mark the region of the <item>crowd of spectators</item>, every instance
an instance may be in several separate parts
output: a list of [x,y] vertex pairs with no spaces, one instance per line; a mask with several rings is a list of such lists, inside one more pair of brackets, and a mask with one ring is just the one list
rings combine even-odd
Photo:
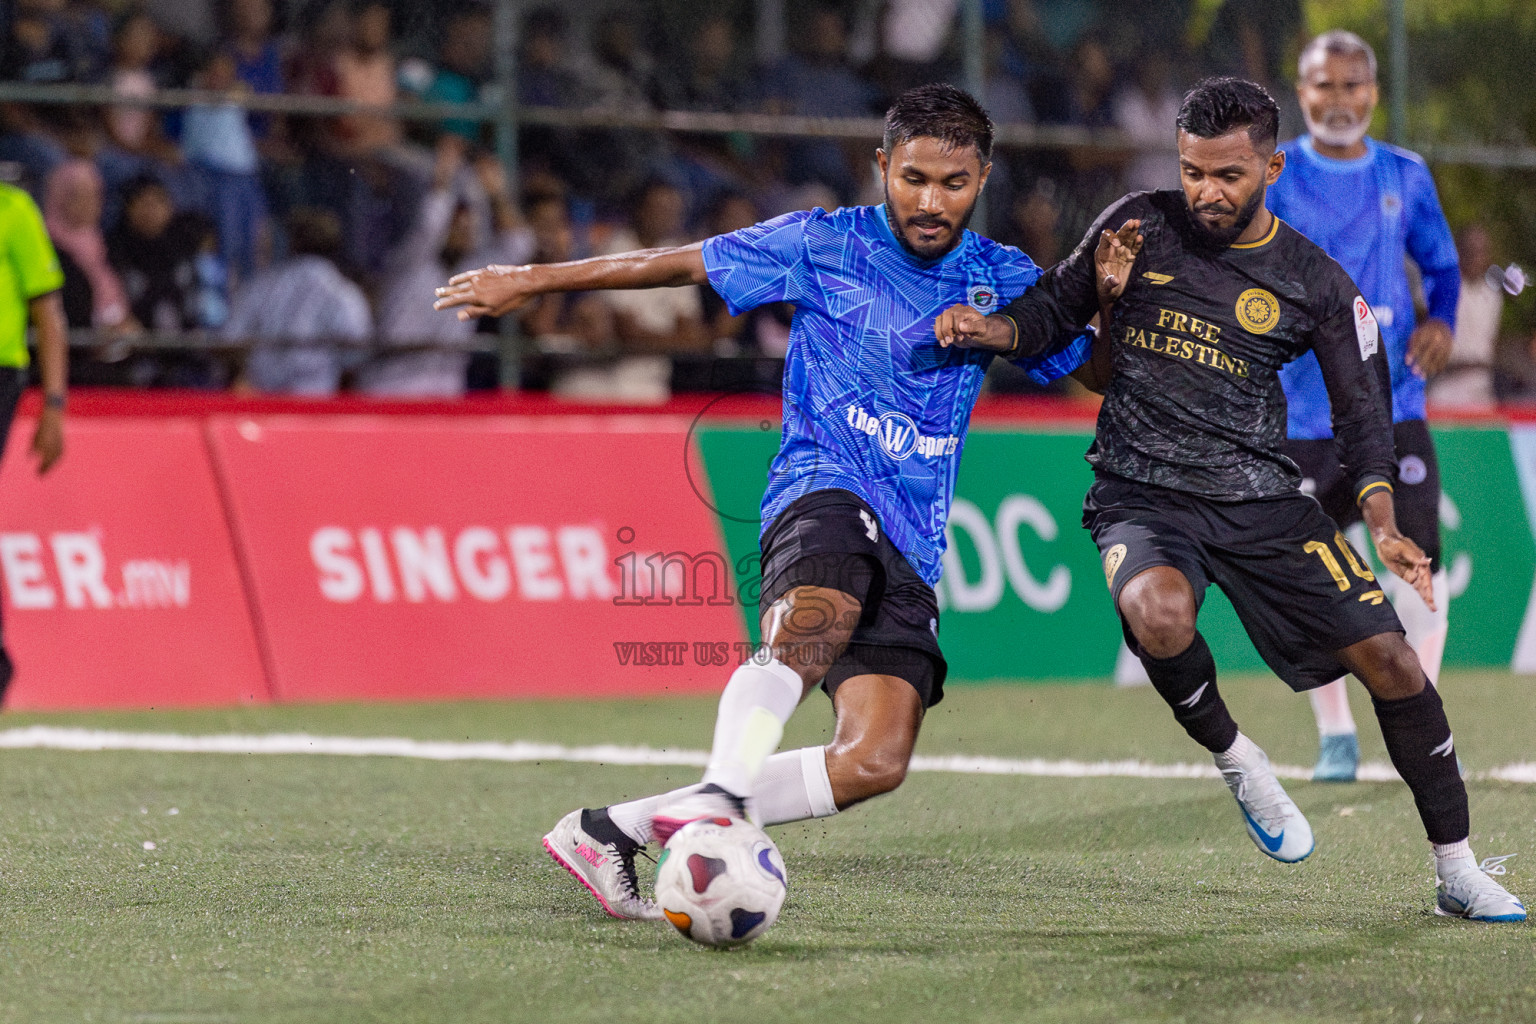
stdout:
[[[493,126],[475,120],[405,121],[381,112],[307,117],[247,111],[242,95],[303,94],[385,105],[404,99],[495,102],[492,8],[442,0],[12,0],[0,57],[0,81],[101,84],[122,97],[145,97],[166,86],[208,90],[217,100],[182,108],[0,103],[0,159],[39,200],[65,266],[70,324],[102,342],[75,373],[82,381],[327,393],[347,387],[379,394],[452,395],[497,376],[483,361],[499,325],[464,323],[430,309],[431,287],[456,272],[490,262],[550,261],[695,239],[793,209],[880,200],[869,142],[528,124],[520,132],[516,191],[494,153]],[[984,0],[986,100],[997,122],[1118,130],[1129,146],[1000,148],[988,192],[987,229],[1046,265],[1063,255],[1099,208],[1125,190],[1175,185],[1171,124],[1183,88],[1205,72],[1234,72],[1269,83],[1285,108],[1287,135],[1301,127],[1286,80],[1303,30],[1298,0]],[[516,97],[525,106],[644,114],[659,110],[850,117],[878,116],[899,90],[934,78],[963,79],[959,0],[785,0],[781,44],[763,37],[754,0],[534,6],[519,4]],[[664,396],[687,357],[783,354],[789,310],[772,308],[733,318],[706,288],[648,293],[548,296],[516,314],[535,360],[524,380],[574,395]],[[231,360],[191,348],[171,356],[134,340],[179,333],[251,344],[249,359]]]

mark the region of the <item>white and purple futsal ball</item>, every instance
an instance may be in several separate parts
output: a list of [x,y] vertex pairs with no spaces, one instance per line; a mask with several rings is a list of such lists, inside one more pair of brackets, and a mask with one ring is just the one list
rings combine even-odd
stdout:
[[685,936],[699,943],[718,948],[731,948],[747,944],[766,932],[775,922],[787,894],[787,878],[781,853],[763,831],[746,821],[722,817],[701,819],[685,825],[668,840],[658,863],[656,898],[667,919]]

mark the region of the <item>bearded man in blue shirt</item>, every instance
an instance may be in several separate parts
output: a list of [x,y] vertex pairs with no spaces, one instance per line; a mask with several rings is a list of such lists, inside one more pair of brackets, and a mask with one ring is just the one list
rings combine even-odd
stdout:
[[[1377,319],[1391,375],[1393,421],[1398,467],[1394,498],[1400,527],[1432,560],[1435,609],[1388,573],[1382,580],[1430,682],[1437,683],[1447,634],[1449,594],[1441,557],[1439,526],[1440,482],[1435,450],[1425,420],[1425,380],[1443,368],[1450,354],[1460,280],[1457,253],[1428,168],[1417,154],[1373,140],[1366,135],[1378,98],[1376,57],[1370,46],[1355,34],[1337,29],[1316,37],[1301,51],[1298,69],[1298,96],[1309,133],[1282,145],[1286,169],[1267,194],[1271,210],[1322,248],[1351,275]],[[1287,455],[1301,467],[1304,486],[1344,528],[1360,520],[1332,438],[1329,401],[1316,358],[1308,354],[1280,371],[1289,409]],[[1319,781],[1353,781],[1360,752],[1343,678],[1309,692],[1320,732],[1320,755],[1312,777]],[[1412,259],[1422,277],[1428,316],[1418,325],[1404,258]]]

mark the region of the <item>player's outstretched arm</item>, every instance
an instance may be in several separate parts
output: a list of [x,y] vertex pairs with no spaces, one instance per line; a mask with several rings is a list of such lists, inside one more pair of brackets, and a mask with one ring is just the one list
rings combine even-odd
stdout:
[[1365,496],[1361,503],[1362,517],[1369,531],[1381,563],[1412,586],[1431,610],[1436,610],[1433,596],[1431,561],[1415,542],[1401,533],[1396,523],[1394,502],[1391,492],[1384,487],[1373,490]]
[[436,290],[435,310],[456,308],[460,321],[487,315],[498,316],[516,309],[537,295],[552,292],[672,287],[708,283],[701,243],[686,246],[643,250],[564,263],[514,266],[493,265],[454,276],[447,285]]

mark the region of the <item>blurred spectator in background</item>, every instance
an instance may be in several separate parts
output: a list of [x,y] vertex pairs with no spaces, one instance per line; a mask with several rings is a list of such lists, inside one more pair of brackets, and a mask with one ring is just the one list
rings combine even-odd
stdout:
[[[410,225],[422,196],[430,186],[434,161],[430,151],[406,142],[400,120],[387,114],[356,113],[334,119],[329,148],[346,177],[346,253],[353,266],[372,275],[382,271],[385,254]],[[381,0],[364,0],[353,9],[348,42],[333,59],[338,97],[372,105],[390,105],[398,101],[397,62],[391,48],[391,8]]]
[[89,80],[99,71],[86,38],[71,30],[72,26],[62,15],[63,4],[49,0],[16,0],[10,11],[4,49],[0,57],[0,78],[34,84],[42,84]]
[[224,0],[99,0],[120,11],[129,5],[142,9],[151,16],[162,29],[198,49],[203,49],[216,44],[219,31],[217,8]]
[[[331,0],[320,5],[306,8],[299,24],[299,34],[285,67],[286,90],[294,95],[336,96],[339,88],[335,66],[336,57],[346,44],[350,30],[350,20],[344,0]],[[295,116],[289,119],[289,136],[304,152],[313,168],[314,156],[326,154],[331,136],[329,118]]]
[[1055,84],[1059,57],[1046,37],[1037,8],[1032,0],[1003,0],[1003,10],[994,12],[988,30],[988,38],[997,40],[996,76],[1019,84],[1029,96],[1031,110],[1036,118],[1045,120],[1045,113],[1060,105],[1036,94]]
[[[489,73],[493,38],[491,11],[482,6],[466,6],[450,12],[444,25],[435,66],[428,66],[418,72],[424,80],[417,92],[425,102],[468,103],[477,100]],[[455,135],[469,143],[476,143],[482,136],[482,126],[478,121],[452,120],[440,123],[439,130]]]
[[[165,134],[160,113],[149,106],[114,105],[105,110],[104,121],[110,146],[99,158],[109,183],[114,188],[151,165],[178,166],[182,161],[180,151]],[[160,51],[161,37],[159,28],[146,13],[130,10],[117,25],[112,41],[112,61],[106,72],[107,82],[115,95],[130,99],[147,99],[161,86],[151,68]]]
[[989,33],[984,40],[986,68],[985,90],[987,111],[997,125],[1026,124],[1036,121],[1036,114],[1025,81],[1011,73],[1007,66],[1007,38],[1001,33]]
[[555,8],[541,7],[529,12],[522,25],[522,46],[518,67],[518,86],[519,100],[523,105],[549,107],[570,107],[584,105],[588,97],[570,59],[569,24],[564,14]]
[[[353,8],[348,42],[334,57],[334,69],[338,97],[376,106],[393,104],[398,97],[396,59],[391,50],[391,9],[380,0],[363,0]],[[339,116],[334,123],[334,132],[341,146],[350,154],[369,155],[398,146],[403,138],[399,122],[386,114],[356,113]]]
[[1131,82],[1122,87],[1112,99],[1112,122],[1134,143],[1143,148],[1134,156],[1124,172],[1123,187],[1127,192],[1179,187],[1175,123],[1182,99],[1180,93],[1170,85],[1171,67],[1167,56],[1159,53],[1141,54],[1134,63]]
[[1114,125],[1114,104],[1115,69],[1105,45],[1096,37],[1090,35],[1080,38],[1071,51],[1069,87],[1066,96],[1068,102],[1061,119],[1063,123],[1093,128],[1110,127]]
[[[256,145],[247,114],[232,98],[232,102],[194,105],[184,111],[181,143],[187,161],[201,175],[204,204],[211,212],[216,228],[220,256],[233,284],[237,285],[253,275],[269,242],[267,231],[268,210],[260,175]],[[211,51],[192,80],[193,87],[216,92],[233,92],[242,86],[237,77],[235,61],[227,51]]]
[[385,347],[418,347],[415,351],[381,354],[357,370],[358,389],[374,395],[414,397],[456,397],[465,393],[469,355],[467,349],[475,339],[477,321],[463,322],[431,307],[434,290],[455,274],[491,264],[524,264],[535,246],[510,197],[503,167],[493,156],[485,156],[474,162],[474,171],[490,201],[493,216],[492,233],[487,238],[472,207],[460,198],[454,183],[464,163],[464,142],[449,134],[439,141],[433,187],[420,207],[416,224],[391,254],[379,304],[379,339]]
[[908,89],[927,82],[948,77],[941,60],[960,7],[958,0],[888,0],[881,12],[878,53],[865,71],[879,87],[882,105]]
[[285,223],[291,256],[257,275],[236,295],[224,333],[228,338],[251,343],[242,386],[262,392],[315,396],[332,396],[338,389],[343,372],[360,362],[374,329],[368,302],[361,288],[342,274],[337,265],[343,245],[341,221],[331,211],[300,207],[289,212]]
[[[599,295],[613,313],[615,341],[622,356],[611,366],[571,370],[558,378],[553,389],[570,397],[649,402],[665,401],[670,393],[671,361],[663,353],[694,353],[710,351],[711,341],[705,329],[698,286],[603,292]],[[683,196],[673,185],[654,180],[641,188],[633,207],[632,228],[615,231],[602,251],[609,254],[684,243],[685,204]]]
[[[873,113],[878,102],[877,90],[854,71],[848,59],[848,26],[843,12],[829,5],[818,5],[808,13],[803,32],[798,33],[798,50],[772,70],[768,76],[766,109],[769,113],[824,117],[863,117]],[[867,145],[861,144],[852,151],[836,141],[811,139],[786,143],[786,173],[790,186],[817,181],[834,188],[842,202],[854,201],[868,161]]]
[[[227,0],[224,19],[225,31],[222,48],[233,59],[235,78],[251,93],[257,95],[276,95],[285,92],[284,49],[281,41],[273,33],[273,10],[271,0]],[[248,116],[251,133],[262,155],[271,159],[292,159],[286,145],[283,119],[277,115],[252,111]]]
[[[538,351],[549,353],[572,353],[592,350],[613,338],[613,315],[597,293],[549,293],[538,297],[517,313],[521,330],[534,341]],[[564,192],[555,190],[530,192],[525,200],[526,214],[534,249],[527,262],[533,263],[559,263],[581,258],[587,254],[577,248]]]
[[642,43],[642,34],[637,15],[627,4],[609,6],[594,20],[592,40],[593,63],[586,74],[595,94],[590,105],[619,110],[651,109],[656,92],[656,61]]
[[1062,252],[1060,230],[1061,210],[1056,198],[1056,187],[1050,179],[1040,179],[1030,191],[1017,199],[1010,212],[1015,244],[1039,266],[1050,267],[1066,254]]
[[1504,303],[1502,274],[1498,283],[1489,284],[1489,271],[1493,268],[1492,239],[1483,225],[1473,224],[1463,228],[1455,237],[1460,266],[1461,284],[1456,308],[1454,338],[1448,364],[1428,385],[1428,401],[1440,406],[1480,409],[1494,406],[1493,369]]
[[[124,190],[122,218],[106,239],[108,256],[123,285],[131,315],[149,331],[166,332],[220,327],[227,316],[227,297],[223,290],[222,269],[217,264],[214,228],[203,214],[178,211],[163,184],[155,177],[145,176],[130,181]],[[209,268],[208,257],[213,257],[215,267]]]
[[104,185],[100,173],[88,160],[71,159],[55,168],[44,187],[43,216],[63,271],[63,304],[69,327],[133,333],[141,328],[130,313],[125,288],[112,267],[101,230]]
[[1301,0],[1223,0],[1208,20],[1210,8],[1202,4],[1196,6],[1192,35],[1199,39],[1201,22],[1209,26],[1203,38],[1205,72],[1212,74],[1232,75],[1263,84],[1277,102],[1281,110],[1280,139],[1284,140],[1305,133],[1306,127],[1289,78],[1306,37]]
[[688,35],[685,59],[668,62],[658,82],[659,102],[664,109],[728,112],[738,112],[751,109],[755,101],[753,85],[745,55],[739,52],[735,28],[730,18],[722,13],[706,14],[704,20]]
[[[615,314],[617,338],[622,348],[630,352],[689,351],[708,350],[710,340],[704,329],[699,287],[690,285],[685,287],[606,292],[602,295]],[[602,251],[609,254],[685,244],[685,200],[679,189],[665,182],[655,180],[641,187],[633,207],[632,227],[615,232]]]

